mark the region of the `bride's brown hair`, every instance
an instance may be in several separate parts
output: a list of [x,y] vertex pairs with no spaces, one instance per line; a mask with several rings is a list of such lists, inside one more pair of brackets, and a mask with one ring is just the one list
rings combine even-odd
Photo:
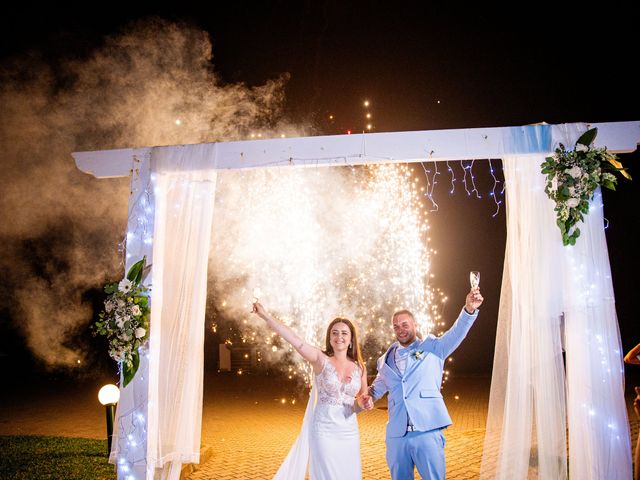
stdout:
[[350,359],[358,364],[364,372],[365,367],[360,348],[357,336],[357,331],[354,324],[348,319],[340,317],[337,317],[331,321],[327,329],[326,334],[325,349],[324,353],[328,356],[334,356],[334,351],[331,345],[330,340],[331,331],[334,325],[338,323],[343,323],[348,326],[351,333],[351,342],[347,350],[347,355]]

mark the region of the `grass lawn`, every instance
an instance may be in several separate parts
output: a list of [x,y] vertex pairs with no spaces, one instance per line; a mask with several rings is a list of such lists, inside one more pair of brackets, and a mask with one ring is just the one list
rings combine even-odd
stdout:
[[107,440],[45,436],[0,436],[0,479],[25,479],[104,480],[111,480],[116,479],[114,466],[108,463],[107,451]]

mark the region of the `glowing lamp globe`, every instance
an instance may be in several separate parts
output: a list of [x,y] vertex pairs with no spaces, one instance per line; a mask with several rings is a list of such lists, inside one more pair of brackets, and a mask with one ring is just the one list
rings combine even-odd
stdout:
[[98,397],[99,400],[102,405],[116,404],[119,400],[120,393],[118,387],[112,384],[105,385],[99,390]]

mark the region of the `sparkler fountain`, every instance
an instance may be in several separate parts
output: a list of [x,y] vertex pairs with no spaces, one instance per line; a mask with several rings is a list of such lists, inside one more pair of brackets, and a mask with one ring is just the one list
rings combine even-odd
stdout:
[[422,333],[437,333],[442,305],[438,290],[431,286],[430,261],[434,251],[429,248],[429,227],[424,202],[424,189],[408,165],[388,164],[373,166],[292,170],[275,168],[241,172],[226,172],[219,176],[212,248],[211,271],[215,273],[213,289],[216,303],[223,316],[236,319],[239,342],[260,345],[261,359],[309,382],[310,368],[287,346],[282,346],[278,338],[248,313],[257,287],[261,295],[260,301],[274,314],[313,344],[323,346],[326,326],[335,315],[353,318],[359,329],[365,357],[369,361],[379,356],[394,339],[389,318],[400,307],[414,311]]

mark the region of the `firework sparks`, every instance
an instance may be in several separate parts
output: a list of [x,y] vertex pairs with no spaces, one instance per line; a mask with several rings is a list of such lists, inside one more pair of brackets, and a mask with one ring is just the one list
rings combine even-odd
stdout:
[[395,309],[406,308],[414,312],[422,333],[435,332],[439,325],[442,293],[430,286],[430,260],[434,252],[428,248],[428,223],[419,183],[407,165],[390,164],[377,166],[306,169],[267,169],[248,172],[226,172],[219,176],[211,265],[215,297],[224,300],[219,306],[222,315],[235,320],[238,338],[261,346],[261,358],[269,364],[278,363],[288,375],[298,375],[309,381],[310,370],[303,360],[257,319],[248,314],[250,302],[257,296],[269,311],[311,343],[323,347],[326,326],[333,317],[342,316],[352,319],[358,327],[364,358],[376,359],[394,338],[390,318]]

